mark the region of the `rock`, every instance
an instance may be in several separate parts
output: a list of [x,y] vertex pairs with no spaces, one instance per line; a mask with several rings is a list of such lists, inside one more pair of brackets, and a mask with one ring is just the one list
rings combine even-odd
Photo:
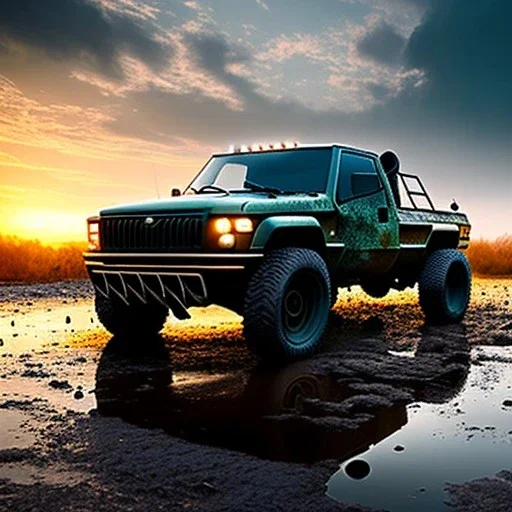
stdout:
[[76,400],[79,400],[84,398],[84,393],[80,390],[76,390],[78,391],[75,391],[74,395],[73,395]]
[[15,322],[13,319],[10,324],[13,328],[15,326]]
[[52,387],[56,389],[69,389],[72,387],[68,381],[67,380],[63,381],[59,381],[54,379],[55,380],[50,381],[49,384]]
[[371,467],[366,461],[362,460],[358,460],[356,459],[347,464],[345,468],[345,472],[349,477],[353,479],[360,480],[365,478],[369,475],[371,471]]
[[507,399],[503,401],[502,405],[506,407],[512,407],[512,401],[511,399]]
[[32,369],[33,370],[28,370],[24,371],[21,375],[22,377],[37,378],[45,378],[49,377],[49,373],[45,371],[40,369],[36,370]]
[[66,316],[65,321],[66,324],[70,324],[71,322],[71,318],[68,314],[68,316]]
[[392,449],[396,452],[401,452],[405,450],[405,447],[402,445],[397,445]]

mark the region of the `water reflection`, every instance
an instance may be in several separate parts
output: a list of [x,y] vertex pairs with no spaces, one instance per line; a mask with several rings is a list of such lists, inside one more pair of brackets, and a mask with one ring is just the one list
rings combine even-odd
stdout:
[[357,393],[334,376],[310,372],[308,362],[299,362],[280,369],[257,366],[246,372],[242,371],[222,374],[174,371],[171,359],[163,339],[157,337],[144,343],[144,351],[118,338],[112,338],[106,346],[98,366],[96,378],[96,391],[99,414],[119,417],[131,423],[147,427],[161,428],[174,435],[196,442],[226,447],[270,459],[308,463],[324,459],[342,460],[361,452],[390,435],[408,422],[404,403],[381,407],[372,405],[371,412],[364,407],[348,405],[347,400]]

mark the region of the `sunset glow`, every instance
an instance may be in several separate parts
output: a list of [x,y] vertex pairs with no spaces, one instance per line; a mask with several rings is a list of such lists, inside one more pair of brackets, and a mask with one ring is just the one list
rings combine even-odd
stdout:
[[[54,17],[70,21],[56,32],[52,19],[44,14],[44,3],[10,0],[2,3],[0,21],[0,233],[39,239],[46,243],[85,239],[85,219],[105,206],[168,196],[171,187],[184,187],[200,169],[211,153],[254,141],[299,140],[304,143],[336,142],[381,152],[391,148],[399,154],[405,171],[420,173],[438,208],[447,210],[454,197],[473,222],[473,236],[493,239],[510,231],[512,178],[509,167],[511,102],[508,71],[502,64],[508,58],[492,38],[476,38],[459,19],[464,16],[497,34],[501,14],[488,3],[468,4],[404,0],[389,2],[323,0],[294,7],[292,16],[287,2],[255,2],[156,0],[149,2],[89,0],[63,0]],[[97,20],[96,31],[82,25],[84,19]],[[446,63],[445,47],[450,47],[450,64]]]

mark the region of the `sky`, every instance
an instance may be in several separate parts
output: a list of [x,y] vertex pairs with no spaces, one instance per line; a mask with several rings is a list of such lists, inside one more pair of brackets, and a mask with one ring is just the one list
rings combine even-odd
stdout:
[[85,239],[85,218],[105,206],[168,196],[171,187],[185,187],[212,153],[226,150],[232,144],[297,140],[303,143],[335,142],[380,152],[391,148],[400,155],[403,171],[419,173],[438,207],[446,210],[454,197],[471,219],[475,237],[494,238],[511,231],[512,61],[509,38],[512,3],[506,0],[146,0],[2,0],[0,7],[0,233],[35,238],[50,243]]

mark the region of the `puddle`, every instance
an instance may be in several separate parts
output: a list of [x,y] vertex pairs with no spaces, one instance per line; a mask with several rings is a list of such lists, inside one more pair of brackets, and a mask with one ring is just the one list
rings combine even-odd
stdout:
[[26,432],[23,427],[30,421],[30,417],[22,412],[15,410],[0,409],[0,449],[2,450],[15,448],[20,449],[30,448],[36,440],[33,435]]
[[[380,407],[378,401],[366,404],[367,410],[347,406],[356,393],[350,384],[330,376],[311,373],[307,362],[299,362],[282,369],[254,368],[248,372],[217,373],[213,372],[173,372],[169,353],[163,345],[136,355],[109,343],[102,355],[96,373],[96,394],[98,413],[119,418],[145,428],[160,428],[170,434],[195,442],[232,449],[267,459],[303,463],[334,459],[343,464],[328,482],[328,496],[341,502],[397,511],[408,510],[422,511],[441,510],[447,497],[444,492],[445,482],[457,483],[492,475],[503,469],[512,469],[512,406],[505,405],[512,397],[512,380],[506,364],[485,361],[482,355],[494,358],[500,353],[496,347],[478,348],[478,356],[486,362],[472,366],[469,375],[449,385],[446,393],[434,395],[436,403],[421,402]],[[502,353],[509,355],[509,348],[504,347]]]
[[[504,401],[512,399],[512,379],[508,365],[484,363],[480,366],[473,366],[465,386],[457,397],[442,405],[430,404],[410,405],[407,409],[407,426],[355,458],[346,461],[328,483],[328,496],[341,502],[395,511],[429,512],[433,510],[452,510],[442,503],[448,498],[443,489],[446,483],[461,483],[481,477],[493,477],[499,470],[512,468],[512,407],[503,405]],[[354,464],[361,465],[361,461],[367,464],[370,473],[359,479],[353,476]],[[494,347],[490,352],[495,355],[497,351]]]
[[22,485],[45,484],[53,486],[73,486],[88,479],[87,475],[74,471],[70,471],[66,469],[61,465],[53,465],[51,473],[39,467],[28,464],[20,464],[8,463],[0,465],[0,479],[6,479],[15,484]]
[[367,449],[370,444],[378,442],[406,423],[406,406],[383,408],[370,418],[366,415],[359,416],[360,428],[354,428],[354,418],[349,415],[334,417],[315,417],[316,402],[337,404],[354,393],[331,377],[310,373],[307,362],[299,362],[278,370],[255,368],[251,371],[219,374],[202,372],[173,372],[166,347],[156,348],[153,354],[145,353],[146,360],[138,355],[136,363],[128,354],[109,350],[108,345],[98,365],[96,380],[96,399],[99,413],[108,416],[116,416],[139,426],[164,429],[168,433],[194,442],[223,447],[269,459],[305,463],[334,458],[341,460]]
[[32,308],[24,308],[21,312],[15,313],[0,309],[0,337],[2,341],[0,348],[0,353],[13,353],[17,354],[29,351],[34,351],[45,346],[65,340],[71,334],[78,331],[84,332],[93,329],[97,329],[99,325],[90,302],[86,304],[55,304],[55,301],[38,301],[36,306]]

